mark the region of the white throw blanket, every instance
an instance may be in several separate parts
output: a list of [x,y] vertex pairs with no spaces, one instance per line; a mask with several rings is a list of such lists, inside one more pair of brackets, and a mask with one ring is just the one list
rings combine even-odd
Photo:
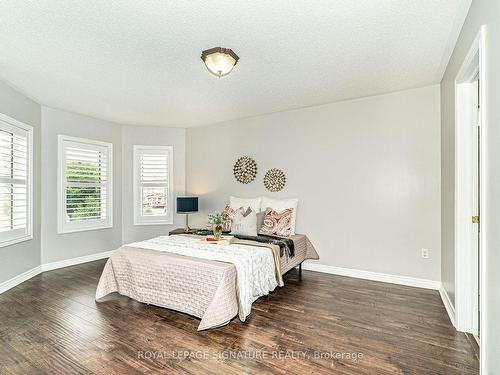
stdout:
[[232,244],[232,245],[211,244],[198,238],[193,238],[185,236],[161,236],[148,240],[129,244],[126,246],[168,252],[186,256],[232,263],[235,267],[237,272],[237,282],[238,298],[243,311],[243,316],[239,315],[242,322],[250,313],[252,304],[258,297],[269,294],[269,292],[274,290],[278,284],[276,280],[274,257],[271,250],[266,248],[253,246]]

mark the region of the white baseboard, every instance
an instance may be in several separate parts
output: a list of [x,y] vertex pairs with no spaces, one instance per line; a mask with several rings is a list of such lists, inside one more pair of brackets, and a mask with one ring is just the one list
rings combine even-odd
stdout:
[[[395,275],[379,273],[361,270],[344,268],[314,263],[305,262],[302,267],[306,270],[309,270],[364,279],[423,288],[437,290],[440,292],[443,302],[454,325],[454,309],[446,293],[438,281]],[[112,251],[103,252],[65,260],[43,264],[0,284],[0,294],[39,274],[39,273],[107,258],[114,252]]]
[[35,276],[41,273],[41,266],[37,266],[33,268],[4,282],[0,284],[0,294],[5,292],[10,289]]
[[48,263],[42,264],[41,268],[43,273],[44,272],[62,268],[71,266],[81,264],[98,260],[110,257],[114,251],[108,251],[99,253],[69,259]]
[[439,281],[416,278],[406,276],[394,275],[361,270],[356,269],[344,268],[321,264],[305,262],[303,265],[303,269],[308,270],[332,274],[357,278],[369,280],[396,284],[415,287],[435,290],[439,290],[441,284]]
[[0,294],[43,272],[49,271],[70,266],[81,264],[107,258],[114,252],[114,250],[84,256],[60,261],[49,263],[43,264],[25,272],[10,279],[0,284]]
[[452,324],[455,328],[455,310],[453,305],[446,291],[442,285],[441,285],[439,289],[439,293],[449,317]]

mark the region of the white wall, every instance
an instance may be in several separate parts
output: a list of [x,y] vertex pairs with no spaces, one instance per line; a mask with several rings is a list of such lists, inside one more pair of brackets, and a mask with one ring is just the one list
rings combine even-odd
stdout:
[[[49,263],[116,249],[121,245],[122,192],[122,150],[121,125],[85,116],[46,107],[42,107],[42,183],[42,239],[41,243],[42,263]],[[57,234],[57,186],[58,134],[68,135],[113,143],[113,228],[71,233]]]
[[[186,147],[187,151],[187,193],[200,195],[202,213],[192,216],[202,226],[209,211],[222,210],[230,194],[248,197],[263,195],[299,198],[297,231],[308,235],[318,250],[322,264],[440,281],[440,126],[439,85],[373,97],[272,114],[204,127],[187,129]],[[240,155],[249,155],[258,162],[257,180],[247,186],[236,182],[232,174],[233,163]],[[265,171],[273,167],[282,168],[288,178],[284,191],[272,194],[265,190],[262,180]],[[430,259],[421,259],[421,248],[430,248]]]
[[174,225],[143,225],[137,226],[133,225],[133,145],[158,145],[173,146],[174,174],[174,202],[176,196],[184,195],[185,191],[185,129],[179,128],[168,128],[124,126],[122,130],[123,170],[123,197],[122,202],[123,218],[122,225],[123,229],[122,240],[123,243],[128,243],[166,234],[173,228],[183,227],[183,222],[184,218],[174,213]]
[[483,270],[486,280],[482,295],[486,302],[486,320],[481,323],[481,347],[486,355],[486,361],[480,365],[484,374],[500,374],[500,273],[498,269],[500,262],[500,192],[500,53],[500,0],[475,0],[472,4],[460,36],[441,83],[441,95],[442,117],[441,125],[442,139],[441,149],[442,155],[442,280],[447,292],[454,301],[454,284],[455,280],[454,265],[454,155],[455,151],[454,144],[454,110],[454,80],[469,49],[481,26],[487,24],[486,39],[486,82],[482,82],[486,91],[485,103],[486,119],[483,129],[486,158],[483,162],[486,168],[485,185],[486,194],[485,198],[487,211],[481,213],[481,223],[486,241],[486,249],[481,250],[486,252],[487,264]]
[[0,248],[0,284],[39,265],[40,265],[40,154],[40,113],[41,109],[39,104],[24,96],[9,86],[0,81],[0,112],[17,120],[26,123],[34,128],[33,173],[33,239],[31,240]]
[[[41,264],[56,262],[116,249],[124,243],[136,241],[167,233],[169,230],[183,225],[183,217],[174,214],[174,221],[173,225],[133,226],[133,144],[156,145],[172,145],[174,149],[174,196],[185,194],[185,129],[124,126],[114,123],[47,107],[43,107],[21,95],[6,85],[0,82],[0,112],[33,126],[35,143],[34,156],[34,239],[0,249],[0,283],[18,275]],[[113,143],[113,228],[61,234],[57,234],[57,168],[58,146],[57,141],[60,134],[109,142]]]

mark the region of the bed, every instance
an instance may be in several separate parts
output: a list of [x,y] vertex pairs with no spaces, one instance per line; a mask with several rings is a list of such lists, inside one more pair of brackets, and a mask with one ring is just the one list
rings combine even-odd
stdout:
[[279,246],[247,240],[237,240],[228,245],[210,244],[202,236],[186,235],[162,236],[145,241],[124,245],[113,253],[106,263],[96,290],[96,302],[111,293],[116,292],[141,302],[179,311],[202,319],[197,330],[204,330],[225,325],[237,315],[243,323],[251,311],[252,303],[257,299],[272,292],[276,287],[284,285],[282,275],[301,264],[305,259],[319,259],[318,255],[308,238],[304,235],[297,234],[290,237],[293,241],[295,249],[293,256],[280,250]]

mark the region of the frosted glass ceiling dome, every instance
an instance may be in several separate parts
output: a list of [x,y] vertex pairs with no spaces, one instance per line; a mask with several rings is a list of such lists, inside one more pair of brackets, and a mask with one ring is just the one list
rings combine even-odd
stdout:
[[219,47],[215,47],[202,52],[201,58],[204,62],[208,70],[213,74],[219,77],[219,78],[228,74],[231,72],[239,59],[239,57],[230,49]]

